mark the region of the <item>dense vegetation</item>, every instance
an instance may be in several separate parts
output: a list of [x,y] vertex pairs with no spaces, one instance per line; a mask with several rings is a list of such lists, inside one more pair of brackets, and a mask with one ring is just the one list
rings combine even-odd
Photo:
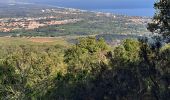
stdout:
[[[79,38],[74,45],[67,47],[62,46],[58,45],[39,45],[35,44],[29,45],[25,44],[5,45],[1,45],[0,54],[0,99],[5,100],[37,100],[41,99],[48,100],[48,99],[53,100],[169,100],[170,96],[170,47],[169,42],[165,41],[169,35],[169,23],[158,24],[159,27],[154,27],[153,31],[161,28],[162,31],[158,32],[165,37],[158,36],[140,38],[137,40],[132,39],[128,39],[124,40],[121,44],[114,47],[110,47],[101,37],[97,39],[93,37]],[[168,0],[160,0],[155,6],[162,3],[169,5]],[[148,29],[152,30],[153,27],[151,25],[156,26],[153,24],[149,24]],[[162,28],[162,27],[166,26],[168,28]]]
[[135,100],[139,99],[146,100],[164,100],[168,100],[170,91],[169,90],[169,68],[170,58],[169,60],[170,49],[168,45],[164,46],[160,48],[157,39],[153,39],[157,45],[150,44],[147,39],[143,39],[139,41],[130,39],[124,40],[123,45],[118,46],[113,49],[106,44],[103,39],[96,40],[95,38],[90,37],[88,38],[80,38],[76,44],[68,48],[63,48],[59,46],[29,45],[24,45],[2,46],[0,52],[1,57],[0,64],[0,99],[38,99],[77,100],[90,100],[88,99],[97,100],[111,100],[115,99],[120,100],[127,100],[131,99]]

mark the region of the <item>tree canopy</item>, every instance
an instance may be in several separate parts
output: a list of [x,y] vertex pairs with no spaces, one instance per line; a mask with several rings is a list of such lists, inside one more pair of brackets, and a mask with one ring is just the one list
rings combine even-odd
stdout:
[[155,13],[155,17],[154,15],[153,20],[152,22],[148,24],[148,28],[151,32],[155,33],[162,34],[165,38],[170,39],[170,1],[168,0],[157,0],[155,4],[154,5],[156,11]]

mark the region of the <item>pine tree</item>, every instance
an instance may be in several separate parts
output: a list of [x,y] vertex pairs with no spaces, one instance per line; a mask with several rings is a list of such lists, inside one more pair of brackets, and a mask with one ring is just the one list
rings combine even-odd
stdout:
[[157,1],[154,5],[154,7],[156,11],[154,16],[152,22],[148,24],[148,30],[152,32],[152,33],[156,33],[160,34],[165,38],[169,40],[170,40],[170,0],[157,0]]

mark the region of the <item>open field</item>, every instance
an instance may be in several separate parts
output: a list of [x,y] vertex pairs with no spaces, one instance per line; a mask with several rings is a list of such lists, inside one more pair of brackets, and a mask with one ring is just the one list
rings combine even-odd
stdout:
[[32,39],[28,39],[32,42],[45,43],[54,42],[54,40],[53,39],[43,38],[30,38]]
[[67,46],[69,44],[66,39],[62,38],[58,38],[60,37],[56,38],[42,37],[41,37],[26,38],[26,37],[24,38],[14,37],[0,37],[0,45],[25,45],[23,44],[28,45],[46,45],[44,44],[51,45],[60,45]]
[[75,44],[77,39],[85,37],[96,37],[96,39],[103,38],[109,45],[114,46],[120,44],[122,40],[126,39],[131,38],[135,39],[139,37],[131,35],[119,35],[109,34],[101,35],[96,34],[92,35],[79,35],[81,36],[75,35],[70,35],[54,37],[0,37],[0,46],[11,45],[58,45],[66,47],[68,47],[73,44]]

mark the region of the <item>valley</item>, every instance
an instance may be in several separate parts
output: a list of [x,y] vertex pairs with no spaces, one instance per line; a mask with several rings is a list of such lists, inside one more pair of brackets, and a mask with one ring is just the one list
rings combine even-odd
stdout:
[[1,5],[0,8],[1,15],[0,16],[0,36],[17,37],[34,37],[38,36],[45,37],[71,36],[73,35],[76,36],[81,36],[86,35],[84,36],[93,35],[107,35],[111,34],[118,35],[134,35],[138,36],[151,34],[146,29],[147,24],[150,20],[150,18],[144,17],[138,17],[134,16],[134,17],[109,13],[95,12],[76,9],[46,6],[38,5],[40,6],[28,4],[20,5],[22,4],[17,4],[15,5]]

